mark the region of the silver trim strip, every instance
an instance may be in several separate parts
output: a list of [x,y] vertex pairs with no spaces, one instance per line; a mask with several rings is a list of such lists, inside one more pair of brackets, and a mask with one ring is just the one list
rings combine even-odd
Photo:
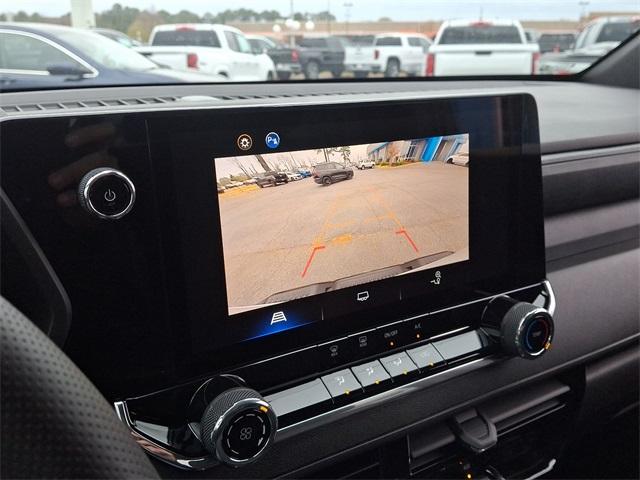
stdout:
[[183,469],[204,470],[220,464],[213,454],[201,457],[186,457],[168,448],[149,436],[138,430],[135,424],[130,417],[126,401],[120,401],[113,403],[118,417],[130,430],[134,440],[138,445],[150,455],[169,464]]
[[556,297],[554,291],[550,282],[546,279],[542,281],[542,286],[547,291],[542,293],[545,295],[547,301],[545,307],[544,307],[549,313],[552,317],[555,315],[556,307]]
[[557,462],[556,459],[551,459],[548,464],[547,467],[525,479],[526,480],[533,480],[538,478],[552,471],[555,466],[556,462]]

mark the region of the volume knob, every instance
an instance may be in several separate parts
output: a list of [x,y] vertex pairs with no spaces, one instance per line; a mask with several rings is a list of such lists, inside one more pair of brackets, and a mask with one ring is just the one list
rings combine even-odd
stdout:
[[277,418],[270,405],[257,392],[249,388],[239,387],[227,390],[213,399],[204,411],[201,422],[201,440],[206,449],[212,453],[223,463],[234,466],[239,466],[253,462],[263,455],[272,441],[277,429]]
[[542,355],[550,348],[554,330],[553,318],[547,310],[527,302],[517,301],[505,295],[494,299],[488,304],[483,314],[481,326],[488,335],[501,345],[503,351],[508,355],[517,356],[528,359],[533,359]]

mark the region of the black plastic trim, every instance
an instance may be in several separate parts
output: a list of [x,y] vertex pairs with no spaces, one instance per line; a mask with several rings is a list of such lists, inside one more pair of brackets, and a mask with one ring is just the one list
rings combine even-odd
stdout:
[[40,322],[37,326],[57,345],[62,347],[66,339],[71,323],[72,310],[69,298],[57,275],[25,223],[3,190],[0,188],[0,208],[2,212],[0,220],[2,230],[18,251],[29,269],[29,273],[43,293],[46,298],[50,314],[45,323]]

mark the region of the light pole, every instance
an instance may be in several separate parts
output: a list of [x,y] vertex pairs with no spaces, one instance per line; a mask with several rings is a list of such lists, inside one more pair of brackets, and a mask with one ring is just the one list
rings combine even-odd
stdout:
[[583,22],[586,17],[587,13],[587,8],[591,1],[587,0],[580,0],[578,3],[581,8],[580,21]]
[[352,6],[353,8],[353,3],[349,2],[345,2],[344,4],[345,10],[345,32],[347,36],[349,34],[349,30],[350,10]]

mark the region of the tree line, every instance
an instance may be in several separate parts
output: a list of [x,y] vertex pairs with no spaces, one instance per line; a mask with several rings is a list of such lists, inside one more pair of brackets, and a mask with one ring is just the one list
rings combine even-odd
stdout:
[[[275,22],[285,18],[276,10],[268,10],[258,11],[243,8],[232,10],[228,9],[217,13],[206,12],[202,16],[187,10],[182,10],[176,13],[171,13],[165,10],[142,10],[115,3],[110,9],[96,14],[96,26],[121,31],[141,41],[146,41],[153,26],[165,23],[220,23],[224,24],[238,22]],[[70,12],[58,17],[46,17],[37,13],[28,13],[24,11],[19,11],[12,17],[13,21],[22,22],[29,22],[52,23],[64,25],[70,25]],[[335,21],[336,17],[327,11],[313,13],[307,12],[298,12],[294,13],[294,19],[300,21],[311,20],[315,22]],[[7,15],[1,14],[0,21],[7,21]]]

